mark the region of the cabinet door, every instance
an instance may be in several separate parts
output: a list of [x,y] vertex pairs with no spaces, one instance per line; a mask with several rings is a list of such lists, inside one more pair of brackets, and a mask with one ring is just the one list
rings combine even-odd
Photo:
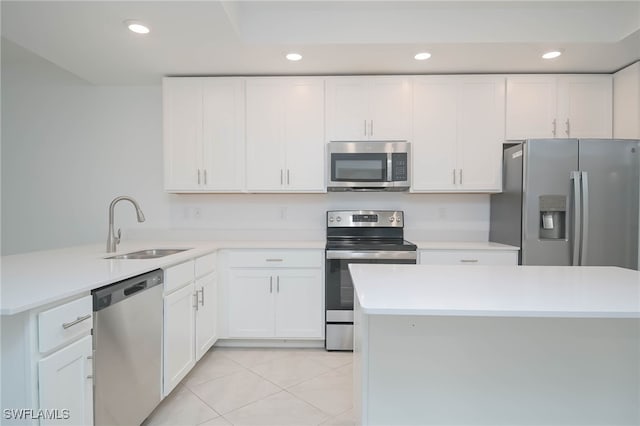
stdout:
[[323,282],[321,269],[311,269],[289,270],[283,269],[273,273],[276,275],[276,283],[275,287],[276,297],[275,333],[276,337],[291,338],[323,338],[324,318]]
[[419,264],[430,265],[466,265],[470,266],[477,265],[517,265],[518,261],[518,251],[480,250],[419,250]]
[[455,79],[436,77],[418,77],[414,82],[413,110],[412,171],[412,191],[449,191],[455,189],[456,157],[457,97],[457,84]]
[[252,79],[247,81],[246,94],[246,126],[247,190],[252,191],[270,191],[283,189],[285,180],[285,171],[282,138],[283,120],[282,84],[271,79]]
[[284,113],[284,140],[286,160],[285,182],[287,190],[294,191],[308,191],[321,192],[325,191],[325,181],[324,177],[325,163],[324,120],[324,79],[296,79],[286,82],[284,97],[285,102]]
[[164,360],[163,389],[165,397],[186,375],[195,364],[195,326],[194,315],[195,299],[194,284],[192,283],[164,297]]
[[402,77],[378,77],[369,79],[368,103],[369,107],[369,127],[368,138],[372,140],[411,140],[411,110],[412,88],[411,79]]
[[244,171],[244,100],[243,81],[238,78],[205,78],[203,82],[203,170],[202,183],[204,189],[214,191],[239,191],[243,189]]
[[457,134],[458,140],[457,149],[458,183],[460,191],[468,191],[497,192],[501,190],[502,144],[504,137],[505,85],[503,77],[480,77],[478,78],[462,78],[459,88],[458,97],[458,115]]
[[229,337],[243,337],[254,338],[274,336],[274,312],[275,280],[270,271],[247,269],[235,269],[230,272],[230,278],[228,288],[228,325]]
[[612,77],[608,75],[599,75],[595,76],[558,76],[558,124],[559,128],[558,137],[569,138],[611,138],[613,133],[612,128],[613,113],[612,108],[613,103],[612,92]]
[[217,282],[215,273],[212,273],[196,281],[195,288],[197,295],[197,307],[195,315],[196,320],[195,341],[196,362],[213,346],[217,338]]
[[202,78],[164,78],[163,83],[163,129],[165,176],[165,189],[177,191],[199,190],[198,172],[202,173],[202,134],[203,100]]
[[[92,354],[92,336],[87,336],[69,345],[38,362],[38,382],[40,410],[67,409],[69,418],[61,420],[41,420],[40,425],[54,424],[59,425],[93,425],[93,391],[92,370],[90,358]],[[64,417],[66,413],[61,411],[60,416]]]
[[344,78],[328,78],[326,84],[326,101],[327,135],[328,141],[356,141],[369,139],[369,111],[367,91],[368,87],[368,79],[360,77],[346,77]]
[[560,130],[561,125],[556,116],[556,76],[515,76],[507,78],[506,99],[506,140],[520,140],[530,138],[546,138],[561,137]]

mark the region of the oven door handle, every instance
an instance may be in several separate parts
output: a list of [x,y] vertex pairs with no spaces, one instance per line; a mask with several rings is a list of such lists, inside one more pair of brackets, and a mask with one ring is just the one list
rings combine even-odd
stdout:
[[417,251],[361,251],[339,250],[326,250],[326,259],[362,259],[385,260],[417,260]]

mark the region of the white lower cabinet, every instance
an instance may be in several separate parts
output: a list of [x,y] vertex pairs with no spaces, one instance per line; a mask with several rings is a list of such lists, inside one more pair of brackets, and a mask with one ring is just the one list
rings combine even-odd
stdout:
[[215,273],[210,273],[204,277],[196,280],[195,285],[196,298],[195,329],[195,351],[196,361],[200,359],[213,345],[217,338],[217,282]]
[[163,386],[165,397],[182,380],[195,364],[195,330],[194,311],[195,301],[194,284],[190,283],[184,287],[164,297],[164,375]]
[[323,336],[323,311],[318,302],[323,299],[323,278],[320,269],[302,269],[298,270],[288,270],[278,271],[276,276],[275,303],[275,337],[318,338]]
[[424,265],[518,265],[518,250],[423,250],[419,250],[419,264]]
[[2,349],[0,356],[2,385],[1,402],[3,410],[1,424],[14,425],[76,425],[93,426],[93,360],[92,329],[93,319],[92,296],[87,292],[77,298],[49,304],[32,310],[11,315],[3,315],[0,321],[0,345]]
[[40,405],[40,410],[50,410],[51,419],[45,418],[40,421],[40,425],[93,425],[93,404],[92,355],[92,337],[88,335],[40,360],[38,364],[38,386]]
[[275,300],[273,296],[273,277],[270,270],[239,269],[231,271],[229,286],[229,335],[235,337],[274,337],[274,318]]
[[212,347],[217,338],[217,286],[215,274],[215,255],[207,255],[166,269],[165,274],[163,360],[163,393],[166,397],[195,365],[198,360]]
[[231,252],[225,292],[227,315],[227,338],[271,338],[320,339],[324,337],[324,302],[323,295],[324,287],[322,269],[322,254],[320,250],[299,251],[285,250],[240,250]]

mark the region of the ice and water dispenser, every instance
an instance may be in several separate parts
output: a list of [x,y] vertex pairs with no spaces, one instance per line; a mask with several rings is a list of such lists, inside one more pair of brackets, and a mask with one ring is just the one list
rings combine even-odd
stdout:
[[540,217],[539,228],[539,239],[565,240],[566,236],[566,197],[562,195],[541,195],[539,198],[539,213]]

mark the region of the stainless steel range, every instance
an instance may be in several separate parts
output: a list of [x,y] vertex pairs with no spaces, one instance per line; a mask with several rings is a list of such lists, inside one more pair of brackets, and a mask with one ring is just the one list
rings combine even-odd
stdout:
[[404,213],[400,211],[361,211],[327,211],[327,231],[325,279],[326,332],[325,349],[330,350],[353,350],[353,319],[354,291],[348,267],[352,263],[402,264],[415,264],[417,257],[416,245],[404,240]]

